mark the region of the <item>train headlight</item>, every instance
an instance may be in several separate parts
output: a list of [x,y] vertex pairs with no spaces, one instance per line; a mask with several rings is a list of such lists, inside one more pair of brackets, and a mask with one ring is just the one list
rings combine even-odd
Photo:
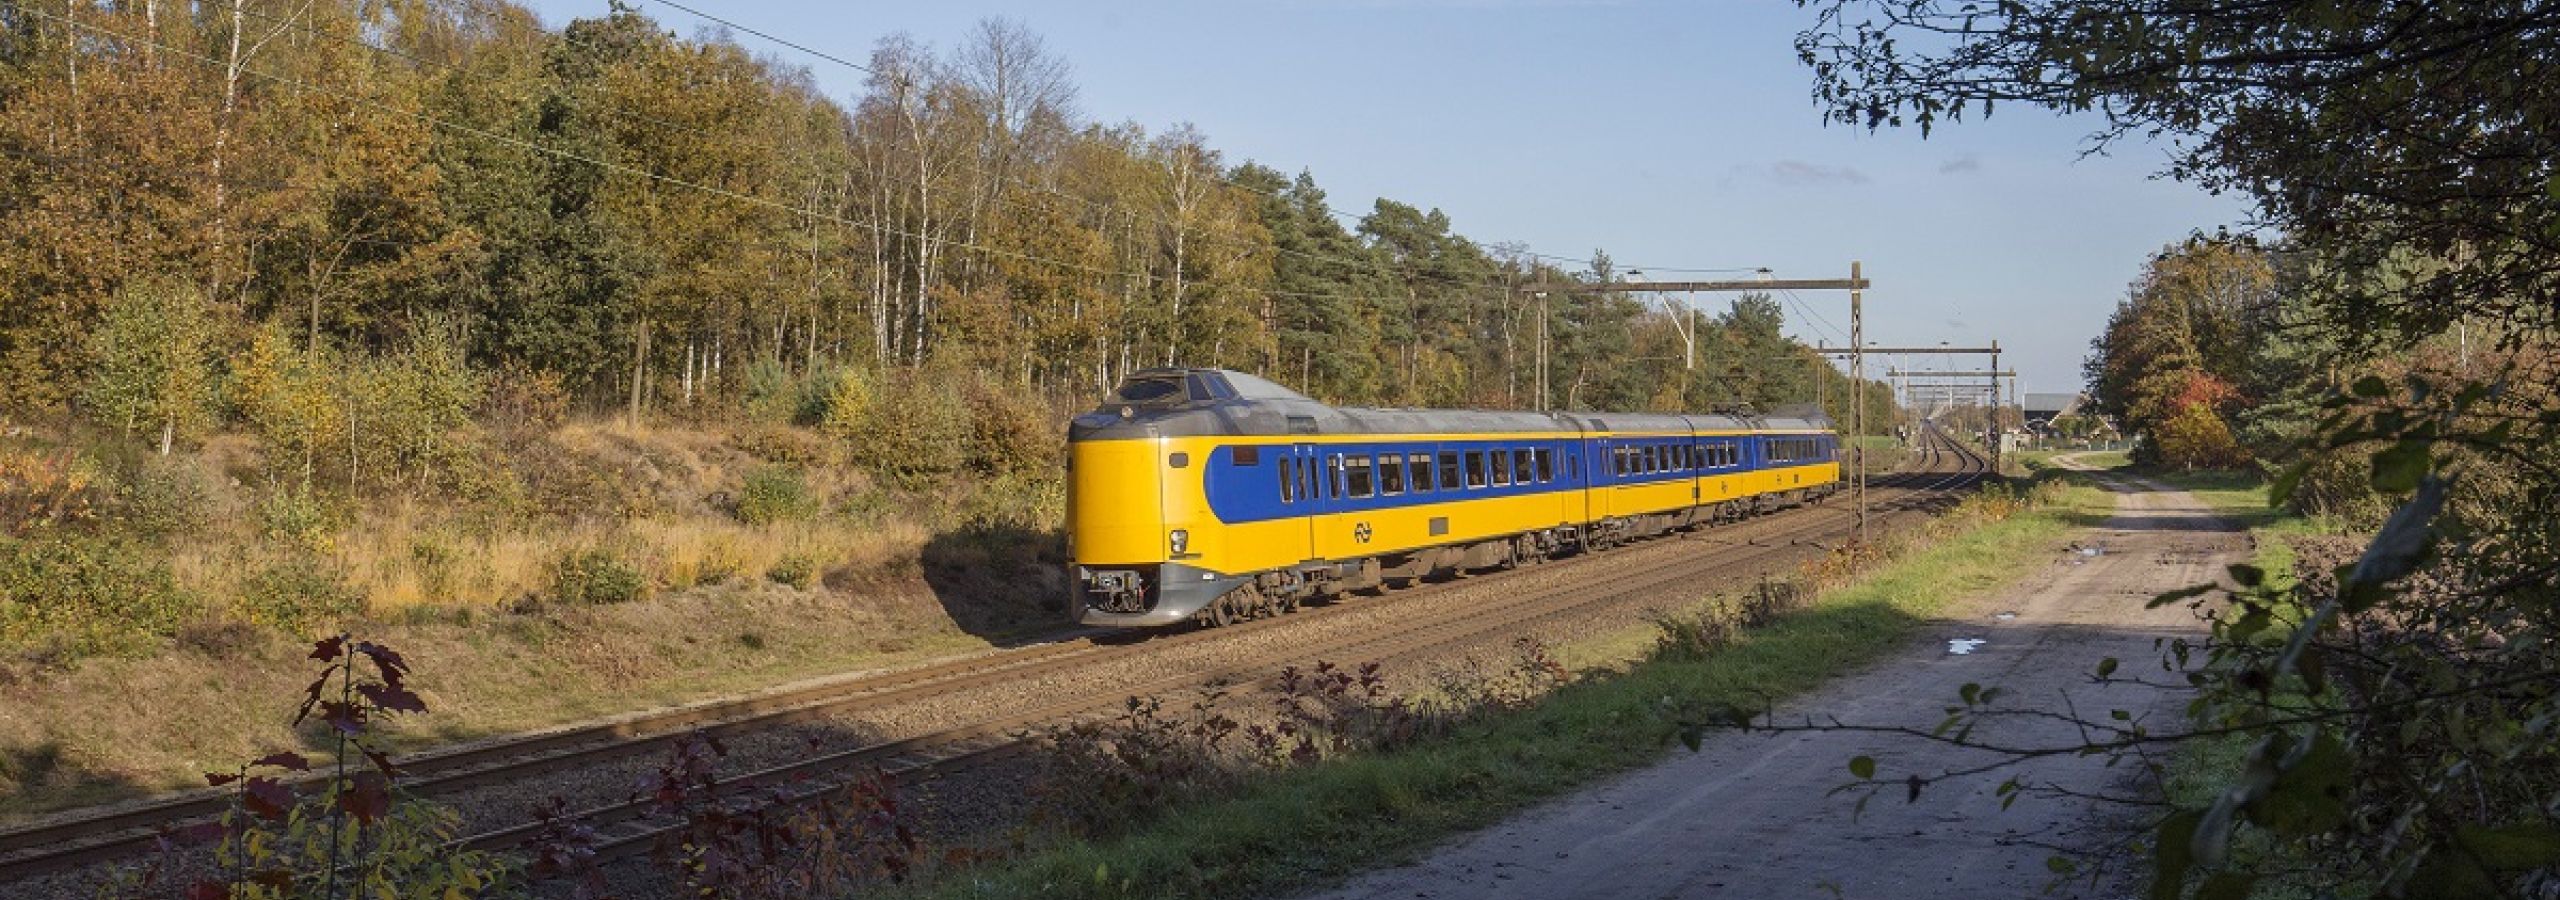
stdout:
[[1188,542],[1188,534],[1186,529],[1176,529],[1169,532],[1169,542],[1170,552],[1175,555],[1180,555],[1187,552]]

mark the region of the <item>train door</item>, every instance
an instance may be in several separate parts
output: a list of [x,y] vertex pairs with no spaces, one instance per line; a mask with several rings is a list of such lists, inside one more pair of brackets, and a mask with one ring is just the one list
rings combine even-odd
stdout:
[[1590,442],[1577,437],[1563,441],[1564,464],[1568,489],[1565,493],[1564,514],[1568,522],[1580,525],[1591,521],[1591,486],[1593,482],[1586,451]]
[[1302,443],[1293,445],[1290,452],[1296,495],[1308,501],[1303,513],[1294,520],[1289,539],[1302,559],[1315,559],[1322,555],[1315,543],[1315,529],[1329,507],[1330,501],[1325,493],[1319,470],[1319,457],[1314,444]]
[[1613,497],[1617,480],[1613,463],[1617,450],[1617,442],[1606,438],[1590,442],[1591,447],[1586,461],[1589,486],[1589,519],[1596,521],[1610,517],[1614,508]]

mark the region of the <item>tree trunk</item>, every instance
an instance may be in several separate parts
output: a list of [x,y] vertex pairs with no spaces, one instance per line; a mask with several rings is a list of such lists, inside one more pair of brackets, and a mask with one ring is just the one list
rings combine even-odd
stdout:
[[650,335],[650,324],[642,319],[636,338],[628,418],[631,425],[636,426],[640,424],[643,407],[646,366]]
[[80,0],[65,0],[66,22],[72,23],[65,30],[69,51],[65,54],[69,90],[71,129],[75,143],[81,139],[83,130],[80,97],[79,67],[80,51],[80,32],[77,26],[76,14]]
[[225,259],[229,245],[226,171],[227,151],[238,103],[239,83],[245,65],[242,53],[242,36],[246,26],[244,13],[246,0],[233,0],[228,47],[224,69],[223,97],[217,118],[210,162],[213,224],[211,248],[214,266],[213,284],[219,289],[225,278]]

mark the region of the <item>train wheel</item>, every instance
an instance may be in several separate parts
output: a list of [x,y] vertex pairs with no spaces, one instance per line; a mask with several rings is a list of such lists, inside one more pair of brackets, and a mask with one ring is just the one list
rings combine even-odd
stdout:
[[1236,592],[1231,592],[1214,600],[1209,609],[1209,623],[1215,627],[1226,627],[1235,624],[1239,619],[1235,605]]

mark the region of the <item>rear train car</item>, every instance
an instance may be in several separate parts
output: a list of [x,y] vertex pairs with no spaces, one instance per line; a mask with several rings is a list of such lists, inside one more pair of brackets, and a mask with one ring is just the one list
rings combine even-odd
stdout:
[[1219,369],[1157,369],[1134,374],[1096,411],[1076,418],[1068,436],[1068,534],[1077,620],[1096,625],[1161,626],[1196,620],[1217,624],[1291,610],[1310,599],[1417,579],[1435,572],[1516,565],[1817,499],[1837,488],[1836,441],[1820,416],[1762,418],[1341,408],[1323,405],[1258,377]]

